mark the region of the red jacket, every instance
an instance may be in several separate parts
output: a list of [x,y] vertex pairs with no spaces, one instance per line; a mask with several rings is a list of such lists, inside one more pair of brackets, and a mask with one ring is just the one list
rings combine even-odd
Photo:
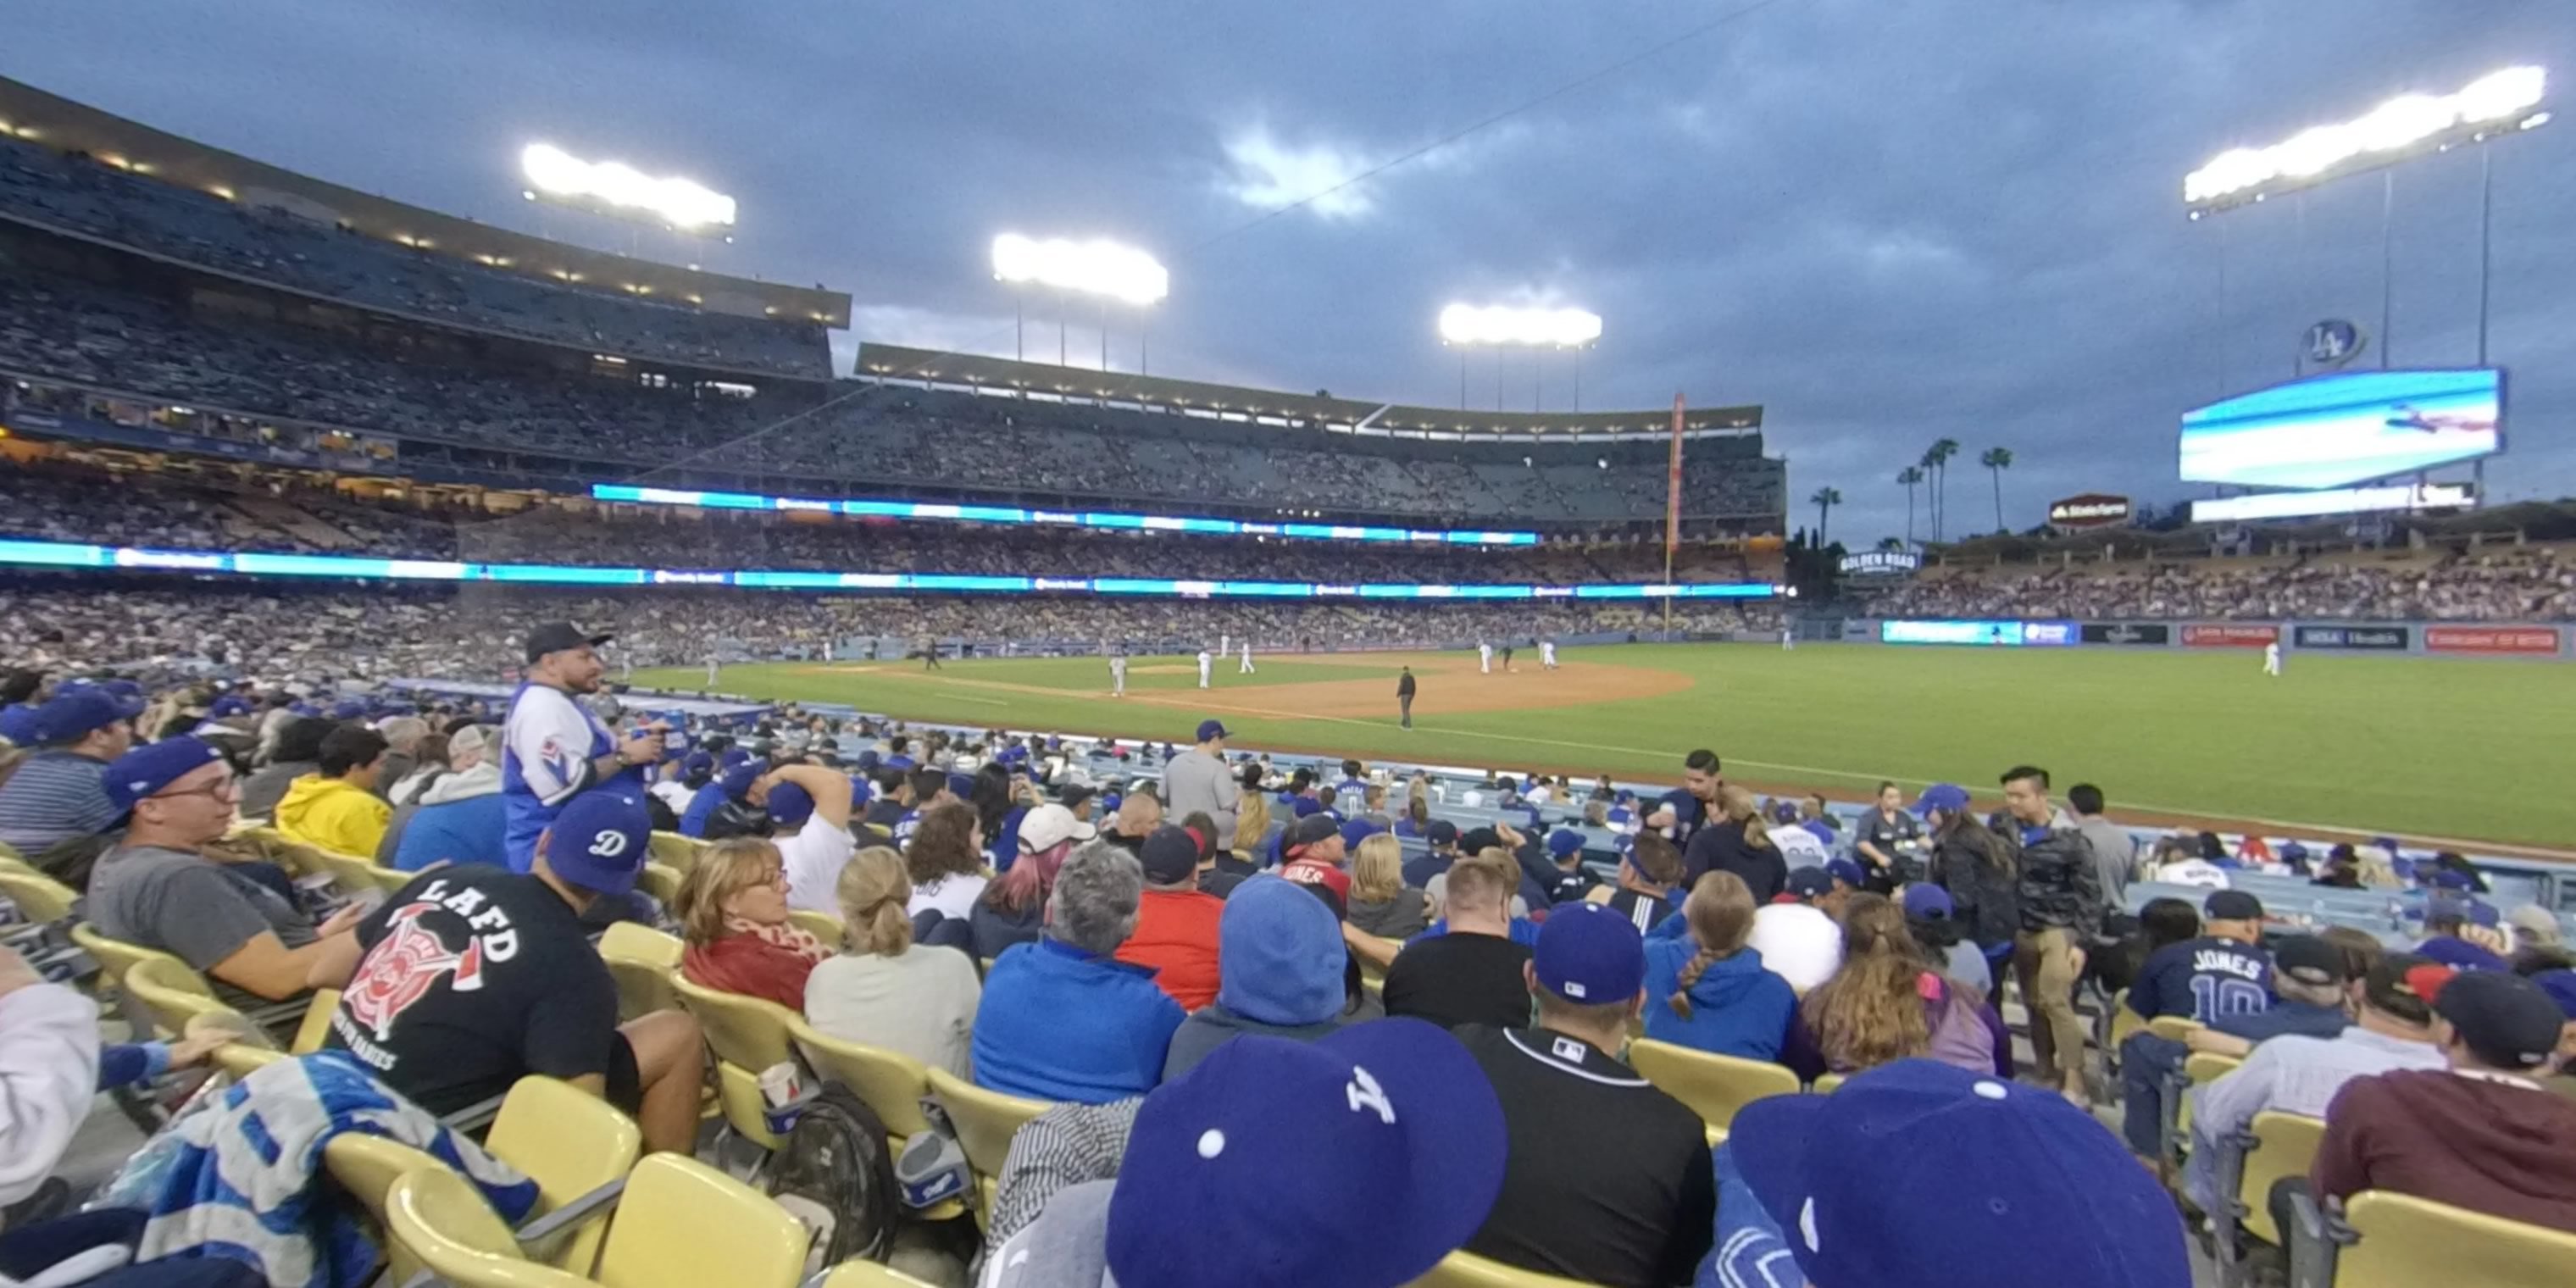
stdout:
[[770,943],[750,934],[729,934],[705,946],[690,946],[685,950],[681,969],[690,981],[701,986],[725,992],[760,998],[802,1013],[806,981],[815,962],[796,951]]
[[1192,890],[1170,891],[1148,889],[1142,893],[1135,931],[1114,955],[1117,961],[1156,969],[1155,982],[1186,1010],[1195,1011],[1212,1003],[1219,990],[1219,925],[1225,902],[1216,896]]
[[2326,1127],[2312,1171],[2312,1187],[2319,1198],[2349,1196],[2367,1189],[2387,1190],[2557,1230],[2576,1231],[2576,1103],[2535,1086],[2471,1078],[2447,1071],[2409,1070],[2357,1078],[2346,1084],[2329,1105]]

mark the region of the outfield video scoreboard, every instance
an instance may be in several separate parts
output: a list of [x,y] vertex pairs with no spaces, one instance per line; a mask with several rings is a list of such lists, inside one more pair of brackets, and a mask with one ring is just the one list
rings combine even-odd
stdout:
[[2183,481],[2288,489],[2333,488],[2478,459],[2501,451],[2505,382],[2500,368],[2473,368],[2340,372],[2261,389],[2188,411],[2181,420],[2180,477]]
[[2082,642],[2077,622],[2061,620],[1886,620],[1880,624],[1881,642],[1892,644],[1975,645],[2009,647],[2068,647]]

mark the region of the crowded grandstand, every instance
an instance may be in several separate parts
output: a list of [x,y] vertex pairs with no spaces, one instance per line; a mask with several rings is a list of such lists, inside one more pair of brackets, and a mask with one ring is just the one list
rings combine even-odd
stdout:
[[[1558,670],[1557,642],[1788,646],[1859,620],[2576,622],[2576,557],[2545,541],[2343,539],[2272,553],[2204,541],[1999,552],[1961,541],[1896,580],[1842,579],[1790,517],[1789,464],[1765,445],[1762,407],[1495,414],[1096,372],[869,342],[842,374],[827,343],[850,299],[549,243],[348,191],[1,83],[0,302],[0,1282],[126,1288],[267,1285],[919,1286],[2100,1285],[2372,1282],[2470,1228],[2461,1282],[2535,1285],[2576,1263],[2576,967],[2556,860],[2316,824],[2183,825],[2129,813],[2075,765],[1992,764],[1968,785],[1819,771],[1838,791],[1760,791],[1710,749],[1671,752],[1661,778],[1260,748],[1193,707],[1194,737],[1028,725],[1005,695],[973,726],[729,693],[720,666],[1070,656],[1127,660],[1224,656],[1466,652]],[[1417,660],[1381,686],[1411,732]],[[638,683],[637,670],[705,667],[704,684]]]

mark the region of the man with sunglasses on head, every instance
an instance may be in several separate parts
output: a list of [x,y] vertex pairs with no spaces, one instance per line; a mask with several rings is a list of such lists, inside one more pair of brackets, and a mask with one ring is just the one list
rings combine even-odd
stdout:
[[211,979],[226,1004],[244,1010],[301,997],[311,989],[317,968],[325,972],[367,909],[355,904],[317,927],[286,895],[241,868],[204,857],[201,847],[223,836],[234,818],[240,790],[231,766],[216,747],[193,736],[183,736],[133,749],[108,765],[102,784],[110,801],[129,818],[122,841],[101,855],[86,895],[89,919],[108,937],[175,954]]

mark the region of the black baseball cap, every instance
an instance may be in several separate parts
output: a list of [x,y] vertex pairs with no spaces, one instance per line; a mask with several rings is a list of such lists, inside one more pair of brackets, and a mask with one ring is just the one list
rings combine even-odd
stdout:
[[1495,830],[1489,827],[1480,827],[1469,830],[1458,838],[1460,851],[1472,855],[1488,848],[1503,848],[1503,843]]
[[1457,843],[1459,839],[1459,831],[1455,824],[1445,820],[1432,820],[1425,830],[1425,838],[1430,845],[1437,846]]
[[1092,798],[1096,793],[1094,788],[1085,784],[1066,784],[1058,788],[1056,795],[1056,801],[1070,809]]
[[2318,986],[2340,985],[2346,981],[2344,955],[2339,948],[2319,937],[2310,935],[2296,935],[2274,939],[2270,945],[2276,968],[2283,974],[2302,983]]
[[2204,914],[2208,919],[2236,921],[2261,921],[2264,916],[2264,909],[2260,900],[2251,893],[2233,890],[2220,890],[2209,895],[2205,901]]
[[2470,1051],[2486,1064],[2500,1069],[2525,1070],[2542,1068],[2553,1057],[2565,1020],[2555,1000],[2537,983],[2505,971],[2472,970],[2457,972],[2441,983],[2432,1003],[2435,1014],[2450,1022]]
[[611,633],[587,633],[568,622],[548,622],[535,627],[527,636],[525,648],[526,662],[533,663],[550,653],[584,647],[596,647],[615,638]]
[[1293,857],[1296,851],[1340,835],[1340,825],[1332,818],[1319,812],[1298,820],[1288,828],[1282,839],[1282,852]]
[[1167,824],[1156,828],[1144,838],[1139,854],[1144,876],[1148,882],[1159,885],[1172,885],[1187,880],[1196,869],[1200,854],[1199,844],[1191,834],[1181,827]]

